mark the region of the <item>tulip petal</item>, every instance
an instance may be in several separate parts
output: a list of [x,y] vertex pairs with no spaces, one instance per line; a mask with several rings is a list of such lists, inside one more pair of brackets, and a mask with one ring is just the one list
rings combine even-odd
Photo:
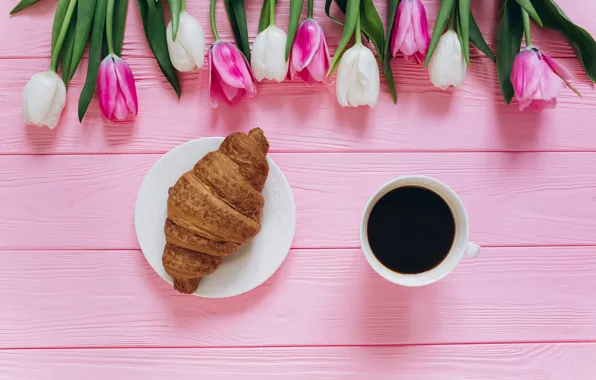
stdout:
[[451,86],[460,87],[464,82],[467,70],[467,65],[464,59],[460,41],[455,31],[449,30],[440,38],[434,53],[433,53],[428,66],[431,82],[437,87],[444,90]]
[[292,66],[298,71],[305,69],[311,62],[320,48],[322,33],[323,32],[319,24],[314,19],[308,19],[302,22],[298,28],[292,48]]
[[24,87],[22,95],[22,106],[21,115],[24,123],[39,126],[46,126],[52,129],[56,126],[59,120],[66,101],[66,88],[62,79],[54,71],[46,71],[35,74]]
[[378,101],[380,86],[379,69],[375,58],[371,50],[365,47],[361,52],[358,62],[358,70],[361,79],[362,93],[362,97],[360,105],[367,105],[374,109]]
[[281,82],[286,77],[288,70],[288,63],[285,58],[285,50],[287,39],[286,33],[276,26],[272,25],[267,28],[258,34],[253,45],[253,50],[251,56],[251,66],[256,79],[261,82],[264,78]]
[[429,33],[427,17],[426,12],[424,6],[420,0],[415,0],[412,9],[412,17],[413,33],[415,38],[418,51],[423,57],[422,61],[418,61],[419,64],[425,59],[428,49],[430,42],[430,37]]
[[138,113],[138,100],[134,76],[130,67],[124,60],[118,58],[116,61],[115,68],[118,81],[118,93],[124,95],[120,99],[125,102],[131,115],[132,116],[136,117]]
[[327,72],[329,68],[330,57],[329,56],[326,42],[322,33],[321,32],[319,47],[316,51],[310,63],[306,68],[312,77],[316,82],[321,82],[325,80],[327,76]]
[[110,121],[112,118],[113,112],[116,106],[116,99],[118,88],[118,81],[115,68],[114,60],[113,56],[109,55],[101,62],[98,75],[98,93],[100,109],[104,117]]
[[251,68],[254,75],[257,81],[261,81],[265,79],[266,75],[267,75],[266,70],[267,50],[266,37],[263,31],[257,35],[253,44],[251,55]]
[[205,36],[200,22],[191,16],[186,12],[181,12],[180,17],[180,22],[176,41],[172,41],[172,24],[170,22],[166,31],[169,55],[173,65],[178,71],[186,72],[200,69],[204,63],[205,51]]
[[351,96],[350,95],[350,89],[358,85],[356,80],[354,80],[357,75],[355,68],[358,55],[358,46],[356,45],[344,52],[340,60],[338,67],[336,81],[336,96],[339,104],[344,107],[351,106],[350,101]]
[[252,82],[252,74],[250,73],[246,59],[242,53],[233,45],[227,42],[222,41],[218,41],[212,46],[213,64],[217,69],[217,71],[223,81],[229,85],[238,88],[243,88],[248,89],[255,86]]
[[573,75],[564,67],[544,53],[540,52],[540,56],[557,75],[563,79],[568,81],[574,79]]
[[222,95],[223,91],[222,91],[216,69],[213,63],[213,48],[210,48],[208,55],[209,77],[209,95],[210,103],[213,108],[217,108],[219,104],[220,99],[222,99]]
[[[392,32],[392,55],[395,57],[400,50],[402,50],[405,39],[406,40],[408,33],[412,27],[412,0],[405,0],[401,1],[397,9],[396,16],[396,22],[394,26],[394,30]],[[409,55],[413,53],[409,53]]]

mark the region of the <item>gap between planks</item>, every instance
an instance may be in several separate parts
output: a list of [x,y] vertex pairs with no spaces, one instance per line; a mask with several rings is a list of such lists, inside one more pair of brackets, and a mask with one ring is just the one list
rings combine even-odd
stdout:
[[[593,150],[575,150],[571,151],[556,149],[521,150],[507,149],[502,150],[498,149],[457,149],[453,150],[441,149],[434,150],[406,149],[387,149],[383,150],[365,149],[329,150],[318,150],[314,149],[304,150],[277,150],[273,149],[269,150],[268,154],[364,154],[453,154],[457,153],[472,154],[497,153],[523,154],[542,153],[588,154],[596,153],[596,146]],[[131,156],[136,155],[140,156],[157,155],[165,155],[168,151],[125,152],[38,152],[34,153],[24,152],[0,152],[0,157],[23,156],[99,156],[106,155],[117,156]]]
[[170,346],[161,345],[151,346],[60,346],[34,347],[0,347],[0,352],[5,351],[35,351],[86,350],[90,351],[111,350],[144,350],[167,349],[177,350],[178,349],[202,349],[215,350],[224,349],[228,350],[233,349],[243,350],[258,349],[274,349],[313,348],[317,349],[334,348],[343,348],[362,347],[366,348],[416,347],[434,347],[457,346],[492,346],[515,345],[538,346],[551,344],[562,345],[595,344],[596,340],[568,340],[564,341],[552,340],[536,340],[532,341],[506,341],[484,342],[455,342],[421,343],[383,344],[333,344],[311,345],[300,344],[290,345],[281,345],[277,344],[267,345],[213,346],[178,346],[174,345]]
[[[104,248],[70,247],[58,248],[60,247],[52,247],[40,249],[39,247],[17,247],[13,248],[0,246],[0,256],[4,252],[28,252],[37,251],[58,252],[81,251],[97,252],[122,251],[138,252],[142,250],[138,248],[116,248],[112,247]],[[493,248],[497,249],[508,248],[520,248],[524,249],[541,248],[556,248],[560,249],[567,248],[596,248],[596,245],[592,244],[585,244],[580,243],[576,244],[538,244],[526,245],[522,244],[498,245],[483,244],[481,248]],[[290,250],[311,251],[335,251],[356,250],[360,250],[361,246],[345,247],[296,247],[292,246]]]

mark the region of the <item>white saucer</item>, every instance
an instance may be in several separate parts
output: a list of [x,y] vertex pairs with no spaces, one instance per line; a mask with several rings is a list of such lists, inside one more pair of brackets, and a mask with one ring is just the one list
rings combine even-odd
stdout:
[[[243,245],[235,255],[225,259],[219,268],[214,273],[203,278],[195,295],[210,298],[221,298],[235,296],[252,290],[267,280],[279,268],[289,252],[296,228],[296,217],[295,204],[291,188],[282,172],[269,157],[270,172],[263,193],[265,204],[261,221],[262,227],[261,231],[250,243]],[[164,225],[167,213],[168,189],[175,184],[179,177],[192,168],[208,152],[217,150],[223,139],[219,137],[199,139],[185,143],[173,149],[162,157],[150,170],[143,182],[137,198],[135,212],[135,229],[140,246],[146,258],[155,271],[165,280],[171,284],[173,279],[166,273],[162,263],[162,256],[165,243]]]

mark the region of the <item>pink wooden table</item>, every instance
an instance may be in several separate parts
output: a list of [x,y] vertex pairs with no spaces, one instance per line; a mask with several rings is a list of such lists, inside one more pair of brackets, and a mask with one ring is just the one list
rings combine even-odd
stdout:
[[[397,107],[392,104],[385,85],[377,109],[341,109],[336,103],[333,87],[308,88],[298,82],[261,85],[259,98],[234,108],[209,108],[206,71],[182,76],[183,98],[178,101],[161,76],[144,40],[136,3],[131,1],[124,54],[136,74],[141,111],[134,125],[105,125],[94,100],[83,126],[76,121],[76,102],[85,77],[80,71],[72,83],[61,125],[55,132],[21,125],[19,95],[28,78],[49,66],[49,50],[54,1],[43,1],[15,18],[7,15],[16,0],[0,2],[0,329],[0,379],[252,379],[563,380],[596,380],[596,93],[560,34],[535,30],[536,43],[574,72],[582,99],[565,90],[557,110],[534,116],[501,103],[494,65],[474,50],[472,68],[462,88],[444,93],[432,87],[424,69],[399,59],[393,63],[400,95]],[[287,175],[297,201],[298,225],[294,247],[280,271],[264,285],[246,295],[226,300],[209,300],[179,295],[152,271],[138,248],[133,226],[133,205],[144,174],[163,153],[186,140],[256,127],[264,128],[271,141],[273,158]],[[461,194],[472,220],[472,239],[485,247],[477,260],[467,260],[446,280],[427,288],[407,289],[393,286],[372,273],[358,248],[358,219],[368,196],[379,186],[393,177],[415,173],[437,176]],[[559,0],[570,17],[596,35],[596,1]],[[497,0],[477,0],[473,10],[489,41],[495,42]],[[208,12],[204,1],[188,0],[188,8],[208,30]],[[324,18],[322,0],[315,7],[334,48],[341,30]],[[247,1],[251,36],[255,35],[260,1]],[[283,26],[287,23],[288,1],[281,1],[279,12]],[[221,35],[229,37],[224,14],[219,10]],[[426,1],[430,19],[434,19],[438,1]]]

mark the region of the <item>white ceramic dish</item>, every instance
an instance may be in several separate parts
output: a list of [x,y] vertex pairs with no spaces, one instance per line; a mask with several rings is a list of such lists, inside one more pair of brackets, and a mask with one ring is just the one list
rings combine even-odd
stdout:
[[[270,172],[263,193],[265,204],[261,221],[262,225],[261,232],[249,243],[242,246],[238,253],[224,260],[221,266],[212,274],[203,278],[195,295],[210,298],[221,298],[235,296],[252,290],[270,278],[281,265],[288,253],[295,233],[296,223],[295,203],[291,189],[284,175],[275,163],[269,157]],[[155,271],[165,280],[171,284],[173,279],[166,273],[162,263],[162,256],[165,243],[164,224],[166,220],[168,189],[173,186],[180,176],[192,168],[196,162],[209,152],[217,150],[223,139],[218,137],[193,140],[176,147],[162,157],[151,169],[143,181],[137,198],[135,212],[135,229],[140,246],[146,258]]]

